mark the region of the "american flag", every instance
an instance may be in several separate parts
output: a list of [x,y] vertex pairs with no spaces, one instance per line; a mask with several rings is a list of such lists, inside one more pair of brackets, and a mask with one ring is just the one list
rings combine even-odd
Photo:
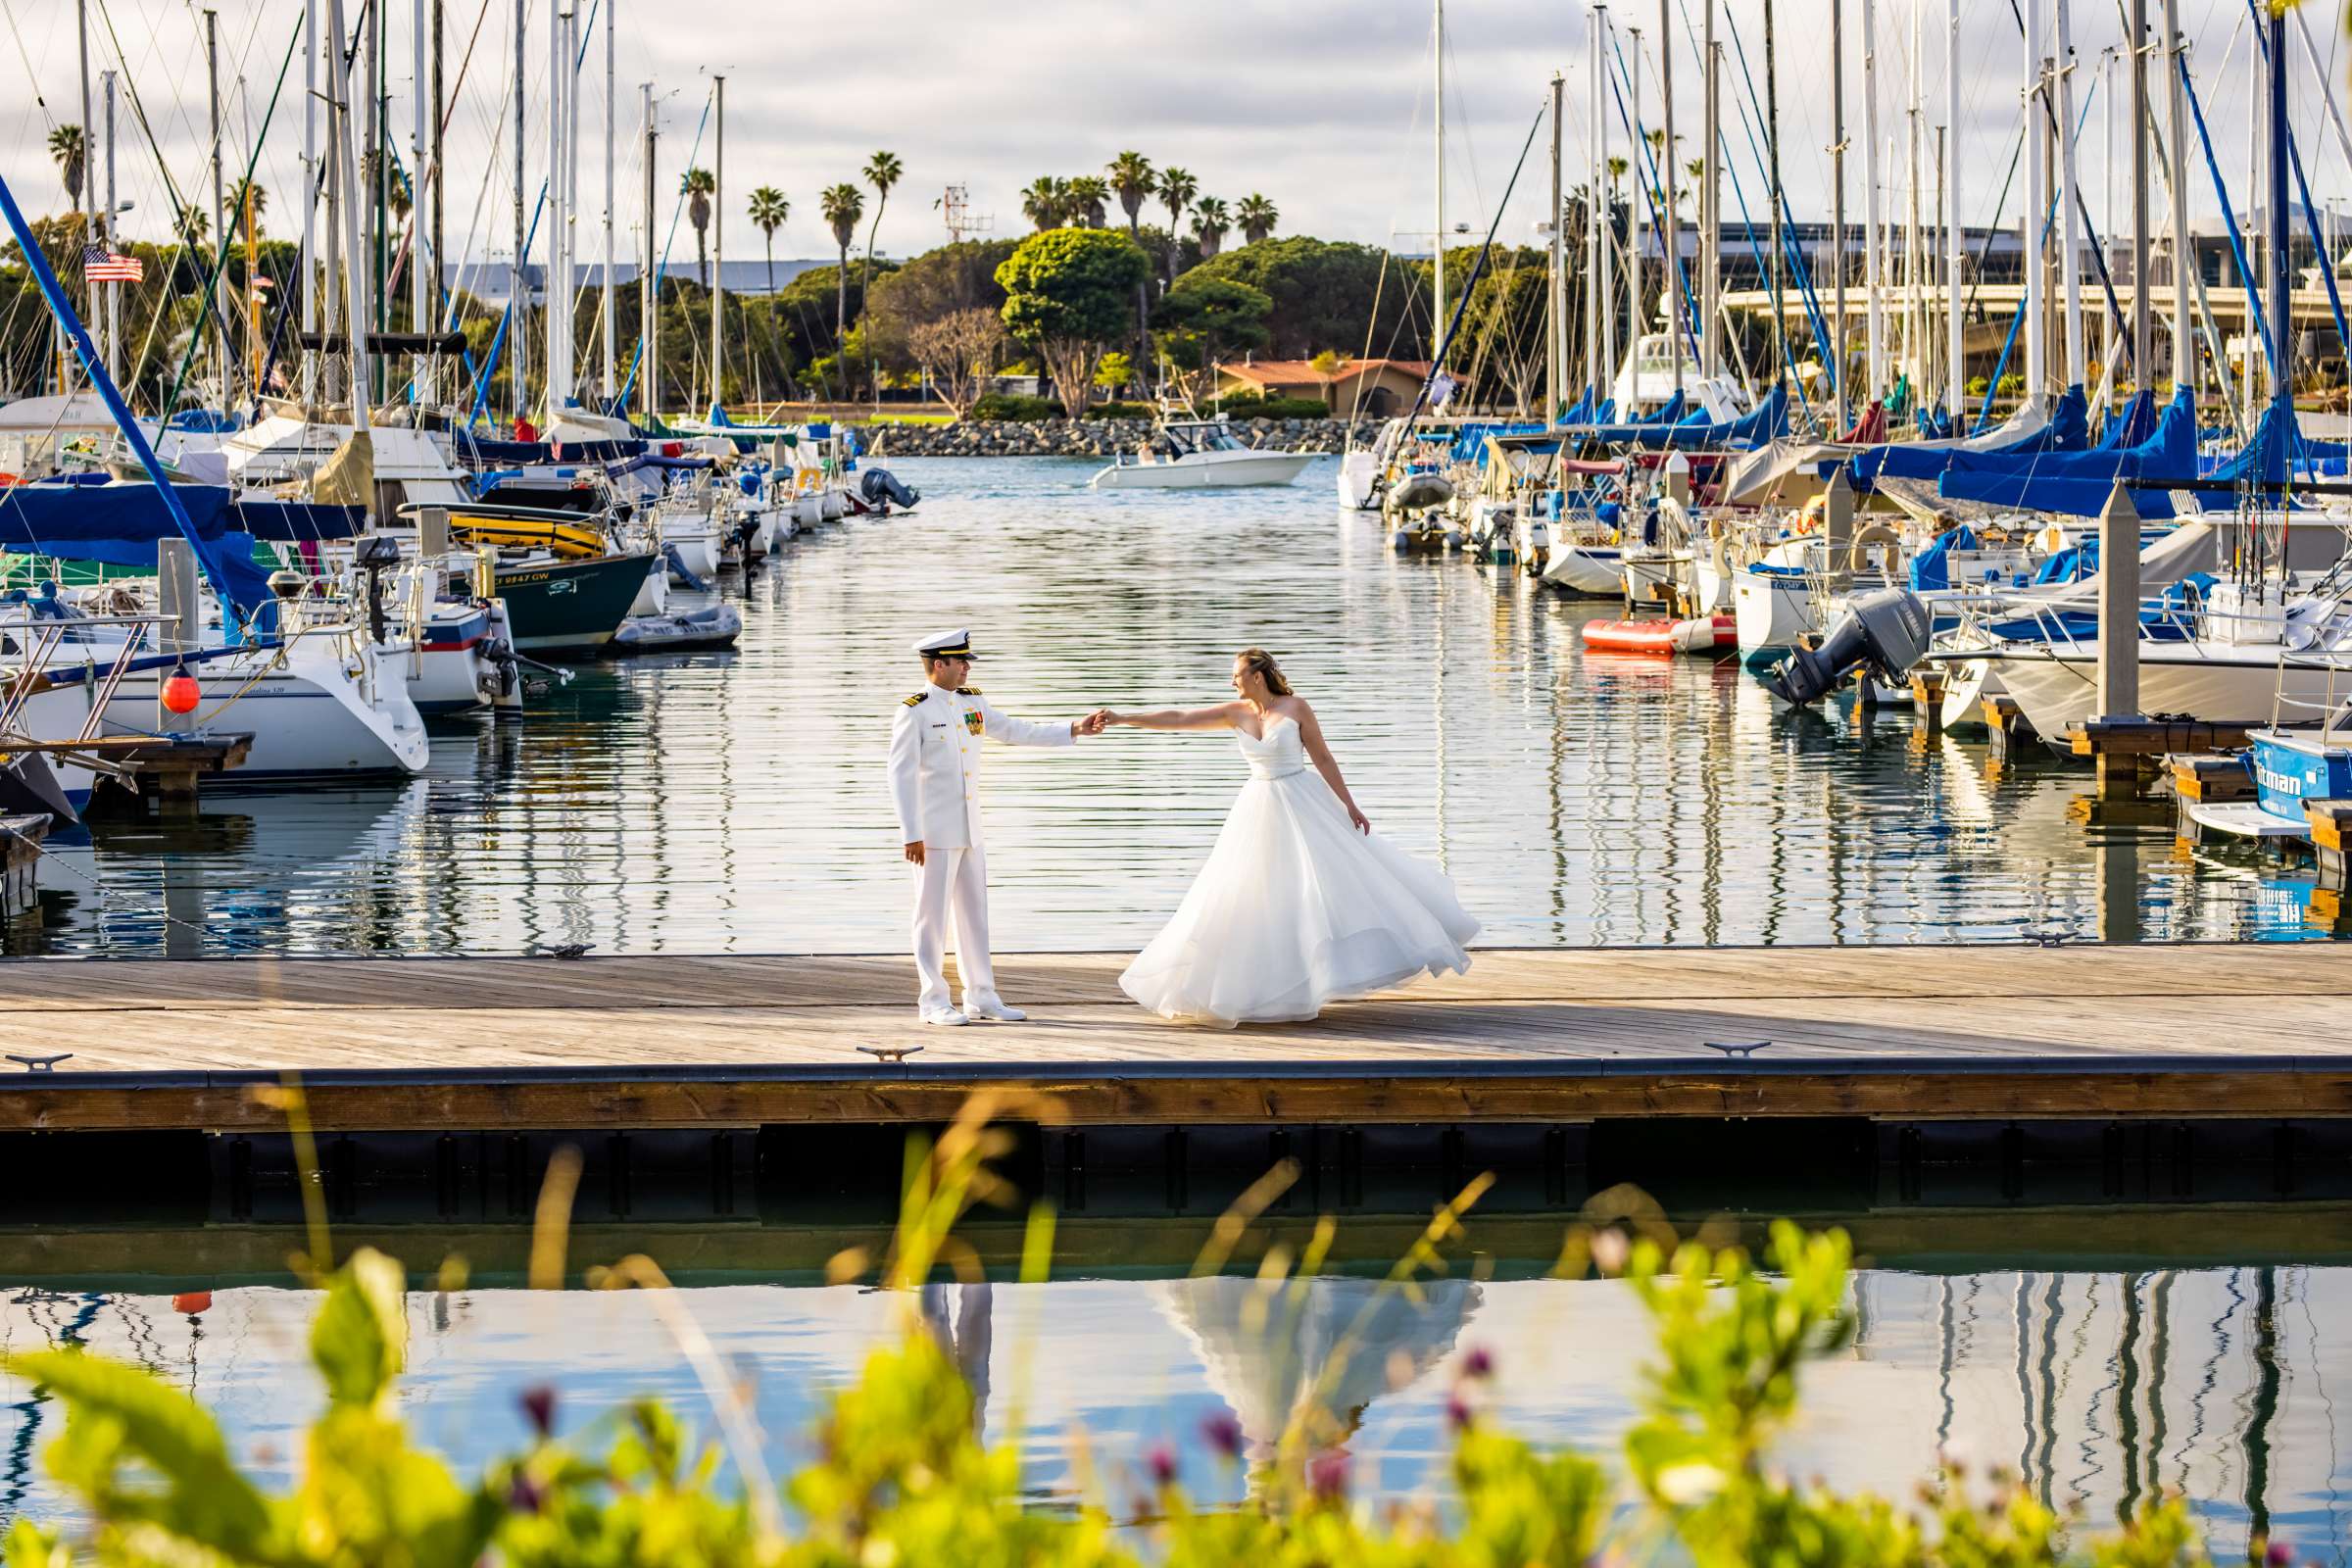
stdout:
[[85,277],[88,282],[117,282],[143,283],[143,264],[135,255],[112,253],[104,244],[94,243],[86,247],[83,255]]

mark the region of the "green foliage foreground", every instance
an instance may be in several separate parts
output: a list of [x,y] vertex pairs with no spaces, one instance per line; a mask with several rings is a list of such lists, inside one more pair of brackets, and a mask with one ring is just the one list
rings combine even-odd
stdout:
[[[47,1462],[95,1522],[73,1542],[21,1518],[5,1543],[8,1568],[74,1564],[466,1567],[490,1564],[776,1564],[807,1568],[940,1568],[944,1566],[1396,1568],[1443,1564],[1494,1568],[1683,1560],[1706,1567],[1872,1564],[1999,1568],[2065,1563],[2142,1568],[2205,1562],[2178,1501],[2156,1501],[2123,1534],[2070,1545],[2059,1517],[1995,1474],[1982,1490],[1951,1470],[1912,1507],[1790,1480],[1773,1465],[1773,1446],[1796,1412],[1802,1365],[1850,1339],[1847,1240],[1779,1225],[1764,1273],[1742,1252],[1573,1230],[1563,1258],[1621,1268],[1657,1326],[1657,1358],[1642,1371],[1642,1417],[1625,1437],[1622,1480],[1595,1458],[1520,1442],[1484,1415],[1495,1370],[1480,1351],[1463,1356],[1451,1404],[1453,1500],[1377,1505],[1350,1496],[1345,1457],[1316,1449],[1311,1421],[1297,1424],[1239,1507],[1197,1504],[1182,1475],[1240,1464],[1239,1431],[1211,1424],[1193,1456],[1155,1447],[1129,1478],[1082,1465],[1091,1497],[1071,1511],[1041,1511],[1023,1498],[1015,1445],[975,1439],[969,1390],[909,1302],[905,1328],[825,1409],[808,1469],[773,1483],[739,1396],[661,1273],[641,1257],[591,1274],[603,1285],[650,1288],[715,1407],[721,1443],[698,1441],[675,1413],[650,1400],[630,1407],[600,1456],[554,1442],[554,1392],[522,1396],[537,1441],[468,1481],[409,1442],[395,1399],[407,1345],[401,1266],[364,1250],[329,1277],[310,1344],[329,1403],[309,1434],[293,1488],[273,1495],[241,1472],[219,1426],[191,1397],[143,1371],[72,1349],[11,1355],[0,1366],[50,1389],[70,1413]],[[1003,1141],[973,1118],[909,1156],[905,1214],[880,1279],[903,1296],[961,1250],[951,1231],[969,1203],[999,1186],[987,1166]],[[1411,1292],[1416,1273],[1433,1270],[1483,1182],[1440,1214],[1387,1288]],[[1332,1231],[1327,1220],[1294,1275],[1277,1259],[1258,1275],[1269,1314],[1296,1310]],[[1280,1177],[1219,1226],[1207,1262],[1222,1262]],[[1042,1278],[1053,1226],[1035,1215],[1023,1273]],[[744,1482],[717,1482],[722,1453]]]

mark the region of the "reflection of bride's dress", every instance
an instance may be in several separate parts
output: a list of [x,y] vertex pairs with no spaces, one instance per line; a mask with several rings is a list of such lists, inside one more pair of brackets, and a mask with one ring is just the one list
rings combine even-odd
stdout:
[[1296,1423],[1308,1451],[1342,1447],[1374,1397],[1400,1388],[1446,1356],[1482,1298],[1478,1285],[1454,1279],[1422,1280],[1415,1294],[1368,1280],[1330,1276],[1288,1282],[1217,1276],[1159,1282],[1152,1287],[1163,1312],[1191,1340],[1210,1384],[1241,1423],[1252,1466],[1271,1462],[1285,1434]]
[[1428,972],[1467,970],[1465,945],[1480,927],[1461,907],[1445,873],[1353,827],[1336,795],[1307,761],[1297,721],[1278,716],[1260,737],[1235,731],[1250,772],[1207,860],[1172,920],[1129,965],[1120,981],[1130,998],[1163,1016],[1225,1024],[1309,1019],[1331,1001],[1362,996]]

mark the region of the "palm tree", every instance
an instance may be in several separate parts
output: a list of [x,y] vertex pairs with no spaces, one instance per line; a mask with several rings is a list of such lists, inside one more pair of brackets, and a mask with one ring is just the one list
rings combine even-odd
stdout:
[[698,254],[698,277],[705,287],[709,286],[707,233],[711,215],[711,198],[716,190],[716,180],[708,169],[690,168],[682,177],[681,191],[689,197],[689,217],[696,235]]
[[203,208],[190,204],[182,206],[178,219],[174,226],[181,243],[191,249],[201,248],[209,234],[210,217]]
[[1057,176],[1045,175],[1037,177],[1022,193],[1022,211],[1040,233],[1065,224],[1068,214],[1069,202],[1069,182]]
[[861,296],[870,279],[870,272],[879,221],[886,205],[889,192],[902,177],[903,168],[898,156],[886,151],[878,151],[869,160],[862,172],[865,179],[877,191],[877,203],[869,229],[864,270],[861,273]]
[[1099,175],[1082,175],[1071,178],[1066,185],[1073,218],[1081,226],[1103,227],[1106,221],[1106,204],[1110,195],[1109,183]]
[[846,294],[847,251],[863,212],[863,192],[855,184],[843,182],[827,188],[820,194],[820,211],[836,238],[839,258],[837,279],[836,353],[841,339],[846,337]]
[[1242,228],[1248,244],[1254,244],[1268,237],[1279,221],[1279,212],[1273,203],[1261,194],[1253,192],[1239,203],[1234,212],[1234,219]]
[[48,153],[57,164],[74,211],[80,211],[86,151],[86,142],[82,126],[76,124],[62,124],[50,131],[47,140]]
[[1177,237],[1180,233],[1182,217],[1198,191],[1198,181],[1189,172],[1171,165],[1159,173],[1157,193],[1170,212],[1169,237],[1170,243],[1167,261],[1168,280],[1172,284]]
[[262,220],[267,211],[268,195],[266,188],[259,183],[241,177],[228,189],[226,211],[232,221],[241,227],[244,216],[248,183],[251,187],[253,225],[257,236],[263,232]]
[[1140,239],[1139,216],[1143,205],[1155,191],[1154,172],[1149,160],[1139,152],[1123,151],[1105,167],[1111,188],[1116,194],[1129,221],[1131,237]]
[[1195,204],[1195,230],[1203,260],[1218,254],[1222,239],[1231,222],[1226,202],[1214,197],[1201,197]]
[[783,192],[771,186],[762,186],[754,190],[749,197],[748,214],[751,221],[761,230],[765,244],[769,294],[776,293],[772,240],[773,234],[789,218],[790,202]]

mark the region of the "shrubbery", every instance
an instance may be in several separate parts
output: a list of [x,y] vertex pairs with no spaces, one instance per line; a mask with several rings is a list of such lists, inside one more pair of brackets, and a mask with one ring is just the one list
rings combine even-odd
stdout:
[[[2208,1562],[2178,1500],[2151,1499],[2123,1533],[2074,1546],[2061,1518],[1996,1470],[1981,1480],[1951,1468],[1913,1506],[1788,1477],[1774,1448],[1796,1415],[1803,1364],[1851,1343],[1846,1237],[1774,1226],[1767,1275],[1741,1251],[1610,1228],[1569,1227],[1559,1273],[1624,1273],[1656,1326],[1657,1354],[1642,1374],[1642,1418],[1625,1436],[1619,1476],[1594,1456],[1534,1446],[1501,1431],[1489,1414],[1498,1370],[1480,1349],[1458,1356],[1448,1413],[1455,1504],[1374,1507],[1350,1494],[1351,1471],[1309,1389],[1238,1506],[1198,1504],[1183,1478],[1245,1463],[1239,1427],[1212,1420],[1193,1454],[1155,1446],[1130,1471],[1095,1458],[1082,1499],[1046,1510],[1023,1491],[1017,1436],[988,1446],[973,1432],[971,1393],[915,1305],[916,1290],[952,1257],[972,1261],[952,1232],[973,1200],[1004,1192],[989,1165],[1012,1147],[981,1100],[931,1148],[910,1151],[904,1213],[878,1282],[905,1302],[901,1331],[824,1409],[806,1469],[771,1482],[740,1384],[721,1368],[659,1269],[641,1256],[588,1272],[591,1285],[662,1292],[660,1315],[689,1351],[718,1415],[719,1442],[700,1441],[660,1402],[635,1403],[599,1455],[555,1441],[556,1390],[521,1396],[535,1440],[468,1480],[410,1442],[394,1392],[408,1350],[403,1269],[364,1249],[331,1277],[310,1342],[328,1405],[310,1430],[292,1487],[272,1494],[243,1471],[214,1419],[185,1393],[147,1372],[70,1348],[9,1353],[0,1368],[44,1387],[69,1413],[48,1464],[93,1521],[74,1543],[20,1515],[5,1544],[8,1568],[252,1564],[278,1568],[773,1565],[777,1568],[1575,1568],[1591,1562],[1818,1568],[2179,1568]],[[1404,1294],[1446,1267],[1441,1251],[1491,1179],[1481,1178],[1436,1215],[1382,1289]],[[1286,1161],[1220,1222],[1202,1266],[1213,1269],[1298,1172]],[[1256,1272],[1264,1322],[1282,1322],[1303,1309],[1308,1285],[1275,1249]],[[1052,1250],[1052,1214],[1033,1213],[1022,1275],[1042,1279]],[[869,1259],[854,1252],[828,1271],[843,1282],[868,1273]],[[1330,1245],[1327,1219],[1300,1273]]]
[[1032,422],[1060,416],[1062,412],[1059,402],[1050,398],[1010,394],[991,393],[982,396],[974,403],[971,417],[980,420],[1003,420]]
[[1091,406],[1084,416],[1091,419],[1148,419],[1153,417],[1154,410],[1148,404],[1129,401],[1109,400]]

